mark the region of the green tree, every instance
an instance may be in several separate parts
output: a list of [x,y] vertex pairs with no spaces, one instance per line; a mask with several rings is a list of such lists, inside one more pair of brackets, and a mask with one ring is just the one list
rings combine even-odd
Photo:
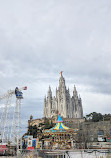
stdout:
[[100,113],[93,112],[92,115],[92,121],[95,122],[102,121],[103,119],[103,115]]
[[32,126],[29,126],[27,134],[29,135],[33,135],[34,138],[38,137],[37,136],[37,134],[38,130],[36,125]]
[[44,124],[44,126],[45,124],[44,129],[49,129],[53,127],[54,127],[55,124],[52,122],[52,119],[50,123],[49,119],[46,119]]
[[103,117],[105,121],[107,121],[111,120],[111,114],[104,114]]
[[103,119],[103,115],[100,113],[92,112],[94,113],[89,113],[91,114],[86,115],[86,121],[90,121],[95,122],[102,121]]
[[26,149],[27,145],[26,146],[25,139],[23,143],[22,149]]

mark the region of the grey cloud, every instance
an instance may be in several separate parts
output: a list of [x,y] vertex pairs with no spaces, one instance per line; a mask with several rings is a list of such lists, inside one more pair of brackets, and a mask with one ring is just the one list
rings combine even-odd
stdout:
[[[37,109],[42,111],[43,103],[43,97],[47,94],[47,90],[50,83],[53,90],[53,92],[58,84],[59,72],[63,69],[67,87],[73,84],[85,86],[84,92],[90,86],[90,91],[93,95],[93,93],[110,95],[111,93],[110,83],[111,79],[111,64],[110,60],[111,56],[111,30],[110,32],[111,24],[110,20],[111,16],[111,4],[110,0],[105,1],[103,0],[99,1],[95,0],[91,1],[87,0],[83,1],[82,0],[78,1],[72,0],[67,1],[65,0],[51,0],[45,1],[37,0],[30,1],[28,0],[10,1],[5,0],[0,2],[0,84],[1,82],[0,90],[0,94],[5,93],[9,88],[14,89],[16,86],[21,87],[27,85],[28,89],[24,95],[26,100],[24,108],[24,110],[31,100],[33,107],[36,109],[37,100],[41,97],[40,105]],[[86,107],[91,106],[85,100]],[[29,106],[26,111],[30,113]],[[104,101],[104,104],[101,106],[106,106]],[[89,96],[94,98],[96,96]],[[109,102],[107,105],[109,109]],[[35,102],[32,102],[34,98]],[[40,114],[42,118],[42,113],[40,113]]]

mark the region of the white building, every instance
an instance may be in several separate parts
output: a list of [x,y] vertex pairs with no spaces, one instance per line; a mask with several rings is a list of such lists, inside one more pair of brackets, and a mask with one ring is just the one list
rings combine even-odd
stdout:
[[69,89],[66,89],[65,82],[65,80],[62,74],[62,73],[61,71],[61,76],[59,80],[59,86],[57,90],[56,88],[56,96],[52,97],[52,92],[50,86],[49,87],[48,93],[47,95],[47,99],[45,96],[44,101],[44,117],[48,118],[52,118],[50,117],[57,115],[55,114],[60,113],[62,117],[67,118],[83,118],[83,114],[82,101],[80,97],[78,97],[77,91],[75,86],[74,85],[73,95],[72,97],[70,96]]

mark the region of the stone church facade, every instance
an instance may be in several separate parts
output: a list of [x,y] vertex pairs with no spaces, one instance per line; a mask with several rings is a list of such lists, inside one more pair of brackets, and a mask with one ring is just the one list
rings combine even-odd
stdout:
[[69,89],[67,89],[65,84],[65,80],[62,74],[62,73],[61,71],[61,76],[59,80],[59,86],[57,90],[56,88],[56,96],[52,97],[52,92],[50,87],[49,85],[49,89],[48,92],[47,97],[44,98],[44,117],[49,118],[51,118],[55,116],[59,113],[60,113],[63,118],[83,118],[83,114],[82,101],[80,97],[78,97],[77,91],[75,86],[74,85],[73,95],[71,98],[70,94]]

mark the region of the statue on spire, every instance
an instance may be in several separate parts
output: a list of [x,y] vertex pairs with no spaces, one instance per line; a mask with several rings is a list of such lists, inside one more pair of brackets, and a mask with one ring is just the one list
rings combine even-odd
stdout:
[[62,75],[63,71],[60,72],[62,78]]

